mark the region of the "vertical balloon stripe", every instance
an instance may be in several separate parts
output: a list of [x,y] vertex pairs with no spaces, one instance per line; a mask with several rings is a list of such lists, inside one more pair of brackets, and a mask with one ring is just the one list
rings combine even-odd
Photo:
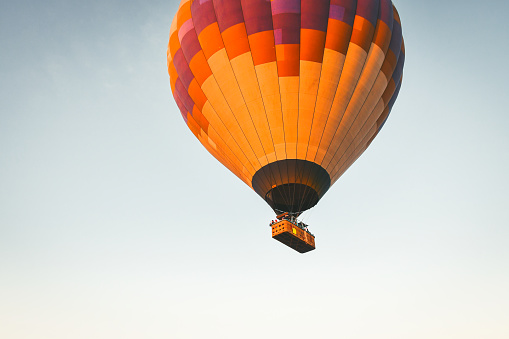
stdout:
[[[223,83],[222,90],[226,97],[232,99],[237,98],[241,110],[235,110],[236,105],[230,101],[234,112],[244,123],[242,127],[256,154],[261,167],[275,160],[274,149],[266,117],[259,114],[254,114],[250,112],[259,112],[264,110],[255,72],[246,31],[243,21],[242,9],[240,0],[231,0],[227,2],[214,0],[217,19],[228,58],[229,64],[223,58],[225,70],[216,75],[219,84]],[[274,176],[270,171],[266,176]],[[225,81],[220,81],[220,77],[224,77]],[[232,72],[229,74],[228,64]]]
[[391,0],[380,0],[380,9],[378,21],[373,42],[375,44],[386,53],[393,38],[393,26],[394,22],[393,11],[393,6]]
[[[392,110],[392,108],[399,93],[401,86],[403,74],[403,69],[405,58],[405,53],[404,42],[402,38],[401,43],[401,47],[399,55],[398,62],[395,69],[391,80],[392,82],[396,81],[396,88],[391,98],[388,103],[388,105]],[[377,120],[377,128],[378,126],[377,132],[379,132],[385,123],[388,117],[388,116]]]
[[[396,61],[391,57],[391,63],[390,68],[392,71],[389,75],[388,81],[388,85],[386,91],[382,94],[381,98],[382,99],[386,107],[390,99],[393,94],[393,92],[397,86],[397,82],[399,81],[400,77],[399,75],[401,74],[398,70],[398,68],[402,69],[404,62],[404,53],[402,53],[403,42],[401,38],[396,36],[395,40],[400,44],[397,46],[391,42],[392,48],[391,46],[391,51],[395,50],[396,54],[395,55]],[[395,21],[394,27],[396,28],[395,32],[398,32],[397,28],[399,27],[396,23],[396,16]],[[396,73],[400,74],[395,77]]]
[[[224,1],[215,2],[217,17],[223,40],[234,75],[242,96],[242,99],[252,120],[255,131],[267,159],[259,159],[262,166],[270,162],[276,161],[274,146],[267,116],[261,94],[250,48],[250,43],[248,39],[246,27],[244,21],[241,0],[229,0],[227,6]],[[271,170],[267,174],[273,177],[274,175]],[[221,12],[217,11],[221,8]]]
[[336,51],[342,54],[346,55],[352,32],[356,9],[357,1],[355,0],[331,0],[330,4],[328,24],[327,33],[326,48]]
[[[288,157],[284,121],[280,82],[278,77],[280,69],[277,63],[281,56],[281,51],[279,51],[279,59],[276,55],[275,36],[272,7],[273,3],[262,0],[242,0],[243,11],[249,42],[257,77],[259,83],[264,85],[260,87],[263,103],[267,118],[271,127],[271,132],[276,160],[284,159]],[[281,170],[278,165],[275,169],[275,178],[278,184],[282,184],[282,176]]]
[[[186,50],[187,53],[180,53],[180,49],[174,54],[178,55],[177,59],[179,63],[181,73],[185,74],[187,78],[186,81],[190,86],[193,80],[189,73],[189,66],[185,57],[186,54],[190,57],[195,53],[191,50]],[[220,128],[224,126],[222,123],[217,117],[214,110],[212,109],[210,105],[201,105],[199,106],[204,106],[202,116],[213,122],[215,126]],[[254,171],[254,167],[251,166],[251,170],[246,170],[246,166],[250,167],[249,162],[240,160],[244,154],[241,148],[234,142],[230,142],[228,147],[237,147],[236,157],[240,167],[244,168],[241,173],[245,172],[248,173]],[[182,41],[189,36],[192,37],[196,35],[193,25],[189,25],[187,21],[181,24],[178,32]],[[204,95],[203,92],[199,93],[198,89],[194,88],[190,89],[190,94],[202,99]],[[170,49],[179,48],[178,43],[180,41],[174,39],[170,39]],[[231,135],[226,127],[221,134],[231,138]],[[190,8],[186,6],[181,6],[180,11],[190,11]],[[210,138],[209,142],[218,143],[217,138]],[[178,18],[184,18],[189,17],[189,15],[177,15]],[[188,97],[182,93],[181,94],[184,98],[188,99]],[[179,86],[179,92],[183,92]],[[184,55],[184,58],[181,58],[181,54]],[[184,32],[180,31],[184,28]],[[196,54],[199,55],[201,51]],[[174,56],[173,61],[176,60]],[[179,26],[177,25],[177,30]]]
[[[386,88],[387,88],[388,82],[394,70],[397,61],[397,57],[389,48],[387,51],[388,43],[380,38],[381,30],[377,28],[374,43],[385,48],[384,50],[386,55],[383,65],[381,67],[377,77],[367,97],[363,103],[362,107],[354,124],[352,133],[355,133],[356,129],[360,122],[366,121],[368,115],[372,114],[375,106]],[[385,27],[385,22],[381,19],[385,16],[382,14],[388,10],[382,11],[380,18],[380,25],[377,27]],[[397,35],[393,34],[392,33],[390,43],[395,40],[401,40]],[[392,14],[392,8],[391,8],[388,16],[394,21]],[[393,27],[392,22],[390,27]]]
[[[342,166],[338,166],[338,168],[332,178],[332,182],[337,181],[346,170],[358,159],[369,146],[374,139],[377,135],[382,127],[391,111],[392,107],[391,104],[384,109],[379,119],[383,121],[381,126],[377,129],[377,124],[371,126],[370,130],[366,134],[359,146],[355,150],[352,155],[348,159],[348,161],[345,161]],[[394,101],[398,94],[401,85],[401,81],[393,94]]]
[[[301,20],[300,43],[299,101],[299,107],[297,135],[297,159],[305,159],[308,151],[312,124],[322,68],[329,14],[330,4],[329,0],[317,2],[313,0],[301,0]],[[304,168],[301,168],[297,174],[304,177],[298,180],[305,182],[307,186],[314,181],[310,172],[306,173]],[[311,193],[312,189],[306,189],[303,193],[298,205],[301,206]]]
[[[286,158],[286,148],[281,108],[279,85],[277,70],[274,37],[272,26],[272,15],[270,2],[263,0],[242,0],[241,3],[245,22],[245,26],[251,53],[256,79],[262,99],[263,108],[268,124],[268,131],[272,140],[272,147],[273,153],[268,153],[268,157],[269,161],[276,161]],[[279,185],[283,183],[280,169],[277,165],[275,168],[271,168],[271,176],[273,181]],[[244,79],[240,75],[238,79]]]
[[[385,121],[396,99],[399,89],[401,76],[396,84],[392,78],[391,78],[390,82],[375,108],[373,108],[372,112],[367,121],[364,122],[360,130],[354,138],[353,142],[349,146],[347,150],[341,153],[342,155],[333,170],[331,170],[333,178],[339,178],[336,172],[346,170],[362,153],[369,145],[380,129],[381,122]],[[398,68],[404,64],[404,57],[399,57],[398,60]],[[384,103],[383,97],[391,98]],[[355,149],[356,156],[351,155]],[[403,56],[405,54],[399,53]],[[362,149],[361,152],[357,150]]]
[[300,0],[272,0],[271,6],[277,64],[277,68],[279,77],[279,84],[286,148],[286,155],[288,159],[295,159],[296,155],[299,101],[299,80],[300,58]]
[[231,61],[237,79],[249,112],[252,118],[255,129],[262,144],[263,149],[267,157],[267,162],[272,162],[276,160],[274,143],[272,139],[272,135],[264,104],[258,83],[258,79],[250,52],[248,52],[237,57]]
[[352,96],[365,64],[368,54],[368,50],[372,40],[375,28],[375,26],[371,23],[376,21],[379,1],[358,0],[351,38],[338,86],[339,90],[336,91],[330,112],[321,138],[319,150],[315,159],[316,164],[322,164],[343,117],[348,104]]
[[[401,25],[397,19],[397,15],[396,16],[394,16],[392,31],[393,29],[393,35],[395,38],[391,40],[389,48],[396,55],[400,54],[399,53],[402,42],[402,30]],[[398,14],[396,13],[398,12],[393,12],[395,13]]]
[[277,60],[279,77],[299,76],[299,55],[300,33],[300,0],[272,0],[272,14]]
[[377,127],[378,125],[377,132],[379,132],[381,130],[387,120],[389,116],[393,106],[399,94],[400,88],[401,90],[402,77],[401,77],[399,82],[390,101],[388,106],[390,109],[386,117],[382,116],[378,121],[377,119]]
[[[394,75],[398,77],[398,74],[386,74],[384,71],[384,66],[382,66],[382,72],[380,72],[374,87],[378,93],[373,94],[373,89],[365,103],[361,112],[349,131],[348,146],[346,150],[341,147],[337,150],[337,154],[341,155],[338,160],[334,160],[337,164],[332,171],[334,178],[339,167],[343,168],[346,160],[349,156],[353,148],[358,149],[365,140],[369,140],[365,146],[366,148],[371,142],[375,135],[365,137],[369,130],[377,133],[381,115],[388,111],[383,109],[390,103],[390,98],[394,98],[395,89],[397,85],[393,79]],[[401,43],[401,30],[396,30],[391,39],[391,46],[395,46],[394,41]],[[397,67],[390,67],[396,72],[395,68],[402,70],[404,59],[404,53],[398,53]],[[384,88],[383,84],[387,84],[387,78],[390,79],[383,94],[380,97],[380,89],[376,88]],[[380,98],[379,103],[373,108],[373,103],[375,98]],[[394,23],[393,27],[398,27],[399,24],[394,16]],[[390,49],[388,53],[389,58],[394,54]],[[357,158],[356,156],[348,166]],[[387,58],[384,64],[388,62]]]
[[[268,162],[267,156],[250,115],[246,102],[238,85],[230,58],[239,56],[239,48],[233,50],[237,52],[232,55],[232,49],[225,49],[225,43],[229,43],[228,38],[233,31],[233,38],[235,38],[235,34],[242,30],[235,30],[237,25],[228,27],[231,20],[226,23],[217,21],[218,17],[215,17],[213,22],[207,27],[203,28],[201,33],[198,38],[205,53],[207,62],[212,72],[212,77],[203,84],[203,88],[209,100],[216,100],[219,95],[226,100],[222,103],[216,102],[214,106],[226,125],[228,130],[237,130],[235,140],[249,157],[252,153],[254,156],[250,162],[256,170]],[[207,8],[200,3],[194,2],[191,8],[191,13],[199,13]],[[244,51],[240,50],[242,54],[248,48],[244,48]],[[244,46],[248,46],[247,39]],[[220,28],[224,30],[221,35]],[[215,7],[211,8],[215,13]],[[222,109],[216,106],[218,103]],[[224,14],[220,20],[225,18]],[[214,2],[211,3],[216,6]]]
[[[221,50],[225,50],[219,32],[218,25],[215,19],[214,9],[212,1],[194,1],[190,9],[192,14],[196,34],[199,30],[198,40],[203,52],[197,54],[192,60],[191,66],[195,60],[195,74],[203,74],[201,70],[205,70],[207,77],[199,79],[202,91],[210,102],[210,106],[204,112],[204,114],[208,113],[214,121],[210,122],[215,126],[220,126],[223,131],[217,130],[222,135],[228,136],[225,140],[228,144],[237,149],[236,154],[243,157],[247,157],[250,169],[259,168],[259,163],[252,151],[237,121],[217,83],[207,59]],[[202,22],[198,22],[195,18],[203,18]],[[203,22],[209,23],[209,25],[204,27]]]
[[[341,156],[345,149],[353,140],[355,134],[356,136],[355,128],[352,130],[353,125],[357,122],[366,120],[370,112],[361,111],[366,99],[371,91],[382,66],[391,38],[391,29],[381,20],[384,13],[392,13],[392,3],[381,1],[381,5],[391,6],[386,8],[381,7],[378,13],[379,15],[372,42],[361,75],[349,100],[348,105],[342,118],[340,128],[335,132],[323,162],[322,166],[328,170],[337,162],[337,158]],[[381,87],[377,91],[382,92]],[[380,45],[375,42],[379,41]]]
[[[286,147],[281,106],[280,94],[276,58],[274,34],[272,22],[272,11],[270,2],[262,0],[241,0],[246,30],[248,37],[256,79],[262,100],[257,102],[261,104],[265,113],[265,117],[268,124],[268,132],[272,141],[272,146],[269,159],[270,162],[281,160],[286,158]],[[271,181],[275,182],[279,185],[283,184],[283,177],[280,166],[270,167],[271,177]],[[262,83],[266,85],[261,86]]]
[[312,122],[309,143],[306,155],[306,160],[313,161],[316,157],[318,149],[329,114],[342,72],[344,63],[352,31],[356,7],[357,3],[356,0],[331,0],[330,4],[328,24],[324,54],[318,92]]
[[[254,126],[244,99],[234,74],[226,49],[224,47],[206,58],[216,81],[219,86],[220,91],[226,100],[229,110],[233,113],[227,117],[233,124],[237,124],[243,136],[242,143],[247,143],[247,148],[253,152],[255,157],[253,164],[257,169],[267,163],[267,158]],[[218,24],[217,28],[209,31],[209,36],[218,41],[223,41]],[[199,39],[202,46],[206,44],[205,39],[202,39],[200,34]],[[208,27],[203,30],[201,34],[207,31]],[[217,1],[213,1],[215,9]],[[201,6],[196,6],[198,12]],[[222,28],[227,26],[221,23]]]
[[317,95],[321,76],[326,38],[327,25],[329,14],[330,5],[329,1],[321,1],[318,3],[313,0],[301,0],[302,9],[301,22],[300,67],[299,102],[297,159],[305,159],[308,148]]
[[403,49],[401,49],[399,54],[398,57],[398,61],[394,71],[392,75],[392,79],[395,81],[399,81],[403,71],[404,62],[405,58],[405,54]]
[[379,2],[378,0],[374,1],[366,0],[358,0],[357,5],[356,16],[354,21],[354,25],[351,39],[351,43],[355,44],[363,49],[368,52],[372,39],[373,33],[377,23],[378,14]]
[[270,2],[263,0],[242,0],[242,5],[248,39],[252,56],[258,83],[264,85],[259,85],[264,108],[269,125],[274,147],[275,157],[277,160],[286,159],[286,147],[280,99],[279,83],[277,71],[274,35],[272,27],[272,14]]
[[[179,108],[185,107],[184,103],[178,96],[176,89],[176,84],[178,80],[178,73],[175,67],[173,67],[174,56],[180,49],[180,41],[184,42],[192,31],[193,25],[189,23],[189,19],[179,26],[177,23],[177,18],[185,18],[185,15],[177,15],[172,23],[171,36],[168,50],[169,58],[169,74],[175,78],[175,80],[171,80],[173,90],[176,95],[176,101],[180,103]],[[215,147],[216,143],[222,146],[224,152],[231,152],[230,148],[220,140],[218,140],[218,134],[208,128],[208,121],[196,106],[194,106],[191,113],[188,115],[195,114],[198,125],[203,126],[202,129],[203,133],[207,134],[207,133],[211,134],[207,139],[208,142]],[[247,181],[249,173],[241,162],[239,162],[237,168],[241,168],[235,171],[237,176],[241,177],[243,181]],[[190,102],[189,97],[182,93],[182,82],[179,85],[179,93],[185,97],[188,106],[190,106]],[[177,58],[183,69],[187,71],[186,67],[189,68],[184,60]],[[194,88],[190,87],[190,97],[197,92]],[[230,159],[235,157],[234,161],[239,161],[238,158],[230,153]],[[196,83],[195,79],[190,82],[188,77],[189,86],[192,86],[193,81]],[[188,53],[194,54],[194,51],[187,50]],[[203,99],[204,96],[202,92],[199,98]],[[183,115],[187,124],[188,118]],[[199,106],[204,106],[199,100]],[[181,5],[180,9],[185,8],[187,7]],[[210,108],[204,111],[211,112]],[[204,142],[203,138],[199,141]],[[181,36],[177,36],[179,32]],[[210,105],[205,107],[206,108],[210,107]]]
[[[361,130],[355,140],[343,154],[342,157],[335,167],[331,172],[333,177],[337,176],[337,172],[341,169],[346,170],[370,144],[380,129],[380,125],[385,121],[392,107],[390,103],[386,106],[378,104],[369,118],[363,125]],[[395,99],[395,95],[397,97],[398,87],[395,88],[391,86],[386,89],[391,93],[391,97]],[[356,156],[351,155],[355,150]]]

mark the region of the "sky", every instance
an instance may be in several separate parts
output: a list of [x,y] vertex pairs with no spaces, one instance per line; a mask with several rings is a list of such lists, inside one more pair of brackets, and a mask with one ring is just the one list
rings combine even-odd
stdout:
[[275,215],[262,199],[208,154],[186,126],[172,98],[166,66],[166,50],[171,21],[178,7],[178,1],[92,0],[88,1],[22,0],[0,3],[0,337],[8,339],[28,338],[343,338],[347,339],[380,338],[509,338],[509,161],[508,62],[508,1],[394,1],[401,17],[406,50],[403,86],[386,125],[367,151],[326,194],[317,206],[302,216],[316,237],[316,250],[302,255],[271,239],[269,223]]

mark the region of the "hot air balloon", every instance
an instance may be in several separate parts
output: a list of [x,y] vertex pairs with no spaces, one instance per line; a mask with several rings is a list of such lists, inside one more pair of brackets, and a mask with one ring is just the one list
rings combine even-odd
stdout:
[[167,57],[167,64],[173,96],[189,129],[212,155],[264,199],[279,216],[272,226],[272,236],[302,253],[314,249],[314,236],[296,219],[302,212],[315,206],[328,190],[368,147],[385,123],[400,90],[404,60],[404,47],[399,15],[390,0],[182,0],[171,25]]

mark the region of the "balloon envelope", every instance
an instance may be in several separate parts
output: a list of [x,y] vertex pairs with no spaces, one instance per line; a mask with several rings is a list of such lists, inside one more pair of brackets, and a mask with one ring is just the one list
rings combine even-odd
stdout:
[[167,57],[172,94],[188,127],[210,153],[232,172],[253,189],[276,211],[300,212],[313,207],[333,184],[366,149],[385,123],[400,88],[404,61],[404,49],[400,20],[391,0],[183,0],[172,22]]

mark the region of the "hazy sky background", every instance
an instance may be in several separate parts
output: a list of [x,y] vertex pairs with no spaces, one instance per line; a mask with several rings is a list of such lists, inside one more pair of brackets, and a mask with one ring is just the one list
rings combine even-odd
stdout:
[[401,15],[406,52],[403,86],[387,124],[368,150],[327,193],[322,202],[303,217],[316,237],[317,249],[302,256],[271,238],[268,223],[275,216],[264,201],[208,154],[187,128],[171,96],[166,68],[166,49],[171,21],[178,1],[95,1],[17,0],[0,4],[0,337],[5,339],[158,338],[343,338],[348,339],[411,338],[509,339],[509,115],[508,108],[509,5],[507,1],[394,1]]

